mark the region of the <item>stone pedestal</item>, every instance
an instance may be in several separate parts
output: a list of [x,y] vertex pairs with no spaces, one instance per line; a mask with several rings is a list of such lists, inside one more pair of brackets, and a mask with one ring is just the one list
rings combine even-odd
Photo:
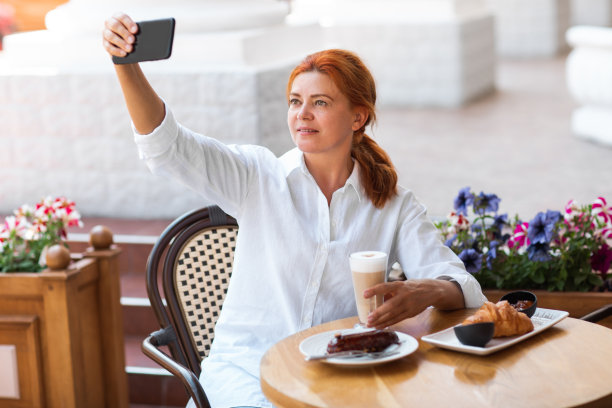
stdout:
[[612,0],[571,0],[571,25],[584,25],[607,26],[612,25]]
[[22,204],[49,194],[69,196],[76,201],[83,214],[93,216],[156,218],[173,218],[188,210],[208,204],[199,196],[167,179],[153,176],[138,159],[132,136],[130,122],[110,58],[102,48],[101,35],[104,20],[118,10],[125,10],[137,21],[172,16],[177,22],[172,56],[169,60],[143,63],[142,67],[157,91],[184,125],[228,143],[249,143],[265,145],[279,155],[293,146],[286,125],[286,82],[290,71],[306,54],[322,48],[322,35],[317,24],[287,25],[284,20],[288,12],[287,4],[276,0],[183,0],[170,3],[159,0],[73,0],[49,13],[46,19],[48,30],[15,34],[5,38],[5,51],[0,56],[0,164],[4,176],[0,180],[0,213],[8,213]]
[[537,57],[551,57],[567,50],[567,45],[565,41],[565,32],[569,28],[570,16],[570,0],[487,0],[490,8],[496,19],[495,31],[497,52],[499,56],[524,58]]
[[324,28],[328,46],[348,49],[357,53],[370,68],[377,82],[378,99],[379,105],[404,106],[437,106],[450,107],[459,106],[494,89],[495,59],[493,32],[493,18],[487,11],[483,1],[475,0],[294,0],[291,17],[293,21],[304,21],[316,18]]
[[567,31],[567,41],[573,49],[567,59],[567,86],[572,96],[581,105],[573,111],[571,123],[572,131],[576,136],[612,146],[612,28],[583,26],[576,26]]

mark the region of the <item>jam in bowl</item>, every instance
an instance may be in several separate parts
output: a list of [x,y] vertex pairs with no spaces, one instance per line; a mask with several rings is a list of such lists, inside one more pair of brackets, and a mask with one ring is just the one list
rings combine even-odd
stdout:
[[536,295],[531,292],[527,291],[513,291],[515,292],[510,292],[501,297],[500,301],[503,300],[507,300],[516,310],[525,314],[531,318],[535,312],[537,308],[537,299]]

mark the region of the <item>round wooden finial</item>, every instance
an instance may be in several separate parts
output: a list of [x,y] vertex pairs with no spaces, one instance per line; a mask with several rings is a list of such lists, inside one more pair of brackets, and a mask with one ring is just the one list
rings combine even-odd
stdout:
[[98,250],[109,249],[113,242],[113,235],[109,228],[102,225],[98,225],[93,227],[90,233],[90,243],[94,249]]
[[53,270],[62,270],[67,268],[70,263],[71,259],[70,252],[67,248],[60,244],[56,244],[49,247],[46,252],[45,259],[47,267]]

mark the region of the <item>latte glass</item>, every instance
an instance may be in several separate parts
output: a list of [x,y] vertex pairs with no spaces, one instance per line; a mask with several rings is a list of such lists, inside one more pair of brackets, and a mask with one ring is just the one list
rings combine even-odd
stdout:
[[364,298],[363,293],[365,290],[375,285],[386,281],[387,262],[388,258],[387,253],[376,251],[363,251],[352,253],[349,258],[357,309],[360,323],[365,326],[368,314],[383,303],[383,297],[378,295],[368,299]]

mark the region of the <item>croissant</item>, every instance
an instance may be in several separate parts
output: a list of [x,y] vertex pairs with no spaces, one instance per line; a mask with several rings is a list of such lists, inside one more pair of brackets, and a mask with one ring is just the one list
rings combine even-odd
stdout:
[[495,304],[491,302],[485,302],[481,308],[473,315],[464,320],[463,324],[469,324],[485,322],[493,322],[495,326],[493,337],[502,337],[520,335],[530,332],[534,329],[533,323],[529,317],[523,313],[519,312],[505,300]]

